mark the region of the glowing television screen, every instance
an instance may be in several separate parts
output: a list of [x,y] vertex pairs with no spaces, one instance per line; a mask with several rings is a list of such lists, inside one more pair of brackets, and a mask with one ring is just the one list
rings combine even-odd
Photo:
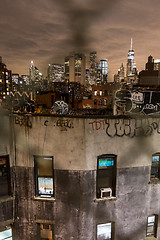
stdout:
[[101,168],[110,167],[114,165],[114,161],[113,158],[100,158],[98,163],[98,167]]

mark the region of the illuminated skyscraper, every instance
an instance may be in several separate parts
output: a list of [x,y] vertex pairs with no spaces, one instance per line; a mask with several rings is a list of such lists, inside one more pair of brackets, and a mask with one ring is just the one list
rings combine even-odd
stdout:
[[97,54],[96,52],[92,52],[90,53],[89,66],[89,74],[90,72],[89,80],[89,84],[92,85],[96,85],[97,75]]
[[86,69],[86,58],[84,54],[78,53],[71,53],[69,56],[65,57],[65,80],[68,82],[78,82],[82,84],[83,85],[85,85]]
[[137,74],[136,65],[134,59],[134,51],[132,45],[133,45],[132,38],[131,39],[131,47],[128,53],[127,67],[126,72],[126,81],[129,83],[133,83],[137,82],[138,78],[137,79]]
[[31,61],[31,65],[29,69],[29,72],[30,84],[36,88],[40,89],[42,87],[43,83],[43,77],[42,73],[40,73],[38,68],[35,66],[34,65],[33,61]]
[[10,95],[10,91],[12,90],[12,75],[11,70],[9,70],[7,69],[5,64],[3,63],[2,62],[2,58],[0,55],[0,99],[1,101],[6,99],[7,98],[5,97]]
[[49,83],[56,82],[63,82],[64,80],[64,65],[58,64],[54,64],[50,65],[49,63],[48,70],[48,79]]
[[96,79],[97,84],[104,85],[108,82],[108,59],[101,59],[99,65],[98,63],[97,72],[97,81]]

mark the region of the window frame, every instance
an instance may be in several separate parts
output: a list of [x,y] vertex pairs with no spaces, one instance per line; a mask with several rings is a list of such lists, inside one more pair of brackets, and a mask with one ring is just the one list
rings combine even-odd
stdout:
[[[53,156],[46,156],[38,155],[34,155],[34,174],[35,190],[35,196],[37,197],[46,198],[44,197],[49,198],[54,198],[55,196],[55,188],[54,173],[54,160]],[[44,194],[45,193],[41,194],[39,192],[38,175],[38,165],[36,161],[36,159],[40,159],[38,158],[50,158],[52,162],[52,176],[50,176],[51,179],[52,177],[53,183],[53,193],[51,194],[46,194],[48,193]],[[45,176],[39,176],[45,178],[49,178],[49,177],[44,175]]]
[[[158,153],[160,152],[156,153],[152,155],[151,168],[151,172],[150,177],[151,181],[160,181],[160,153]],[[156,166],[153,166],[153,157],[155,156],[159,156],[158,167],[157,165],[158,170],[157,175],[158,173],[158,177],[153,177],[153,172],[152,174],[153,168],[156,168]]]
[[99,171],[103,170],[101,171],[106,171],[104,170],[108,168],[106,167],[105,167],[101,169],[99,169],[99,160],[102,158],[113,158],[114,164],[112,170],[113,174],[114,174],[112,178],[112,186],[105,186],[107,187],[105,188],[110,188],[112,187],[112,197],[116,197],[116,189],[117,173],[117,155],[113,154],[103,154],[97,157],[97,167],[96,182],[96,198],[99,199],[103,199],[100,196],[99,190],[100,191],[98,184],[99,180],[98,182],[99,175],[98,177]]
[[109,240],[113,240],[114,238],[114,230],[115,226],[114,222],[110,221],[111,222],[99,223],[96,225],[96,240],[98,240],[98,235],[97,237],[98,231],[98,226],[103,225],[107,224],[105,225],[110,224],[111,224],[111,238],[107,239]]
[[[0,197],[7,196],[11,196],[11,181],[10,166],[9,155],[2,155],[1,157],[0,155],[0,159],[6,159],[6,164],[2,164],[5,165],[6,165],[7,171],[7,178],[6,176],[7,180],[7,187],[8,185],[7,189],[7,193],[2,195],[0,193]],[[0,180],[1,178],[3,176],[0,176]]]
[[[158,215],[157,214],[153,214],[149,216],[148,215],[147,220],[146,235],[147,239],[148,238],[152,237],[157,238],[157,234],[158,222]],[[149,235],[147,235],[148,231],[147,231],[149,226],[148,219],[149,217],[153,217],[154,216],[155,217],[155,221],[151,223],[154,223],[152,224],[154,229],[153,233]]]

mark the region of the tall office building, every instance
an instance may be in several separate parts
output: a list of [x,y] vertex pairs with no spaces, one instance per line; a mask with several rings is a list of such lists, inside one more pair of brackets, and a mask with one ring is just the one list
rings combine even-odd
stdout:
[[85,85],[86,69],[86,58],[84,54],[78,53],[74,53],[74,52],[69,55],[70,56],[65,57],[65,80],[68,82],[78,82],[82,84],[83,85]]
[[136,83],[138,79],[137,74],[136,66],[134,58],[134,54],[133,45],[132,47],[133,43],[131,38],[131,47],[128,53],[127,65],[126,74],[126,79],[127,83]]
[[5,64],[2,62],[2,58],[0,55],[0,99],[1,101],[6,99],[7,98],[5,97],[10,95],[10,91],[12,90],[12,75],[11,70],[9,70],[7,69]]
[[24,83],[27,85],[29,85],[29,75],[21,75],[21,79],[22,78]]
[[49,83],[56,82],[63,82],[64,80],[64,65],[58,64],[49,64],[48,69],[48,81]]
[[29,72],[30,84],[34,87],[38,89],[42,87],[43,85],[43,77],[42,73],[40,73],[38,68],[34,65],[33,61],[31,61],[31,66],[30,64]]
[[123,62],[118,70],[118,73],[114,75],[114,82],[120,83],[124,82],[125,79],[124,70]]
[[90,74],[89,79],[89,84],[92,85],[96,85],[97,75],[97,53],[95,52],[90,52],[89,65],[89,70]]
[[97,72],[97,78],[96,80],[97,84],[104,85],[108,82],[108,59],[101,59],[99,65],[98,63]]

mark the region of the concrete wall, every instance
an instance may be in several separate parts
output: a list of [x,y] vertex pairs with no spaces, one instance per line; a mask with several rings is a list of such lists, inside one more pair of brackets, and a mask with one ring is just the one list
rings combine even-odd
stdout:
[[[119,118],[90,118],[43,116],[13,115],[10,119],[12,141],[10,141],[10,150],[6,151],[10,156],[10,164],[15,175],[12,175],[14,182],[15,189],[13,195],[15,199],[14,212],[15,210],[15,219],[13,227],[15,239],[39,239],[38,234],[38,223],[43,222],[54,224],[54,229],[55,239],[76,239],[87,240],[96,239],[96,224],[104,223],[112,221],[115,222],[115,240],[127,239],[144,240],[146,235],[147,216],[154,214],[159,214],[160,210],[159,205],[159,200],[160,184],[150,184],[150,171],[152,158],[152,154],[160,151],[160,119],[155,117],[139,119]],[[117,177],[116,198],[105,201],[96,200],[96,182],[97,156],[103,154],[113,154],[117,155]],[[34,155],[54,156],[54,164],[55,200],[35,199],[34,176]],[[160,231],[158,227],[159,235]]]

